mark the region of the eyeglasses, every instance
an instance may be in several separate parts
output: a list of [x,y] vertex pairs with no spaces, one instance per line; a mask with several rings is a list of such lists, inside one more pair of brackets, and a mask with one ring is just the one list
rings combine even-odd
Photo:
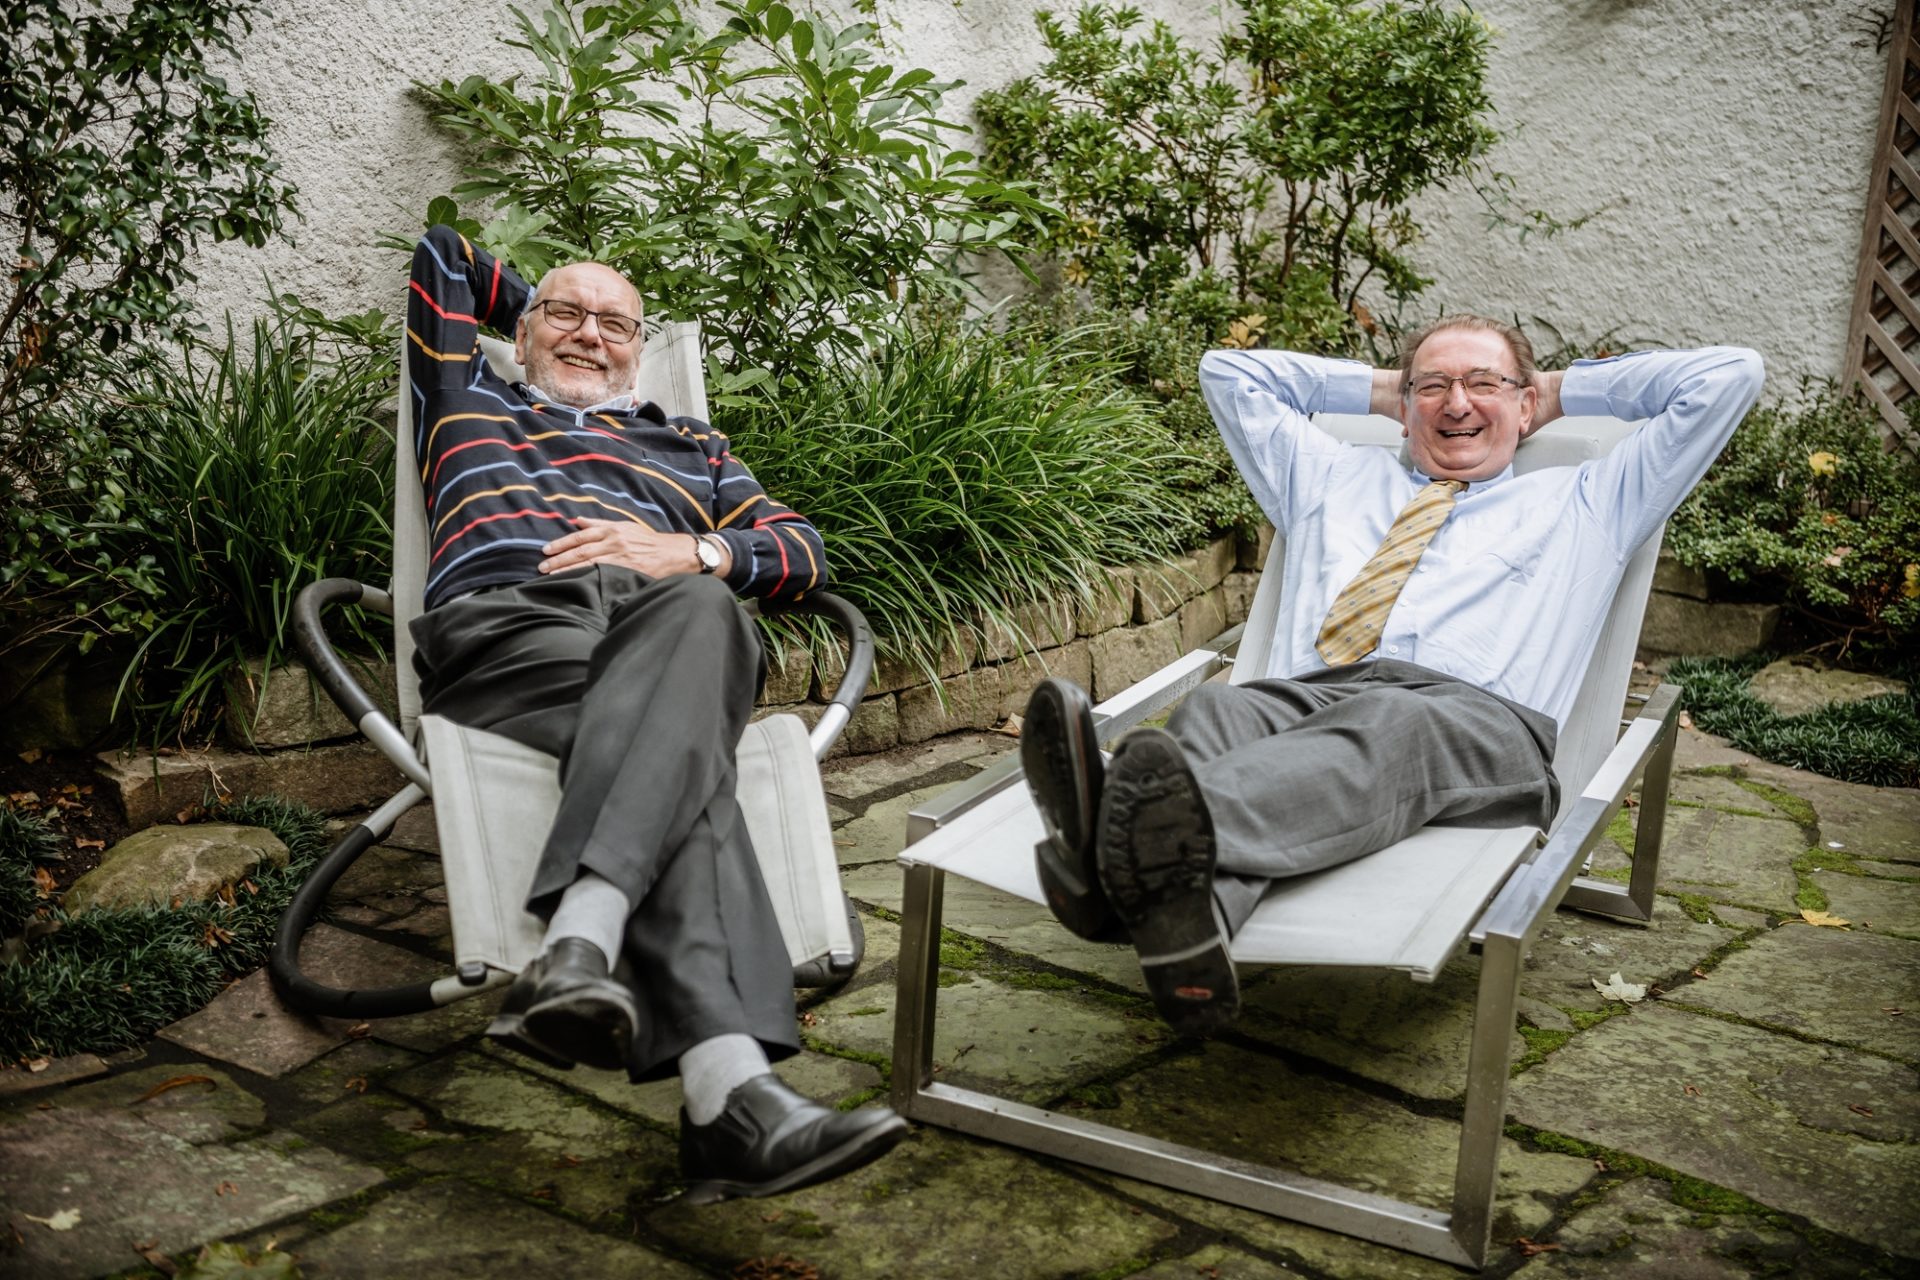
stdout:
[[618,345],[623,345],[633,341],[640,329],[640,322],[617,312],[591,311],[569,301],[543,300],[534,306],[544,310],[546,321],[556,330],[567,332],[578,330],[587,316],[595,317],[600,335],[608,342]]
[[1410,384],[1409,389],[1413,396],[1421,401],[1436,402],[1447,398],[1455,381],[1460,383],[1468,397],[1475,399],[1489,399],[1500,393],[1505,385],[1520,387],[1527,385],[1517,379],[1488,370],[1474,370],[1465,375],[1449,376],[1436,374],[1424,376]]

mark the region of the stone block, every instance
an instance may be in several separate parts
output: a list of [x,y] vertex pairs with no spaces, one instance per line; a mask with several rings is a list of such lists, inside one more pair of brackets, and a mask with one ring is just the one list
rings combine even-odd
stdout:
[[1009,676],[1003,667],[982,667],[945,679],[938,685],[924,685],[903,691],[898,697],[899,742],[906,746],[938,735],[964,729],[990,730],[1005,716],[1009,693]]
[[1056,647],[1075,637],[1076,631],[1073,603],[1069,597],[1062,597],[1032,602],[1012,610],[1006,623],[987,620],[981,624],[979,635],[979,658],[987,662],[1001,662],[1027,653]]
[[1222,585],[1225,596],[1228,625],[1235,625],[1247,621],[1259,581],[1259,573],[1238,571],[1229,575]]
[[[927,670],[919,661],[881,652],[876,657],[875,666],[866,691],[867,695],[893,692],[929,682]],[[941,678],[961,673],[971,667],[978,640],[971,632],[947,639],[932,663],[933,670]],[[845,670],[845,654],[835,647],[815,657],[811,697],[820,702],[830,699]]]
[[37,1059],[38,1067],[9,1065],[0,1071],[0,1099],[58,1085],[66,1085],[104,1075],[110,1070],[101,1058],[91,1053],[79,1053],[53,1059]]
[[761,705],[774,705],[805,701],[809,695],[813,678],[813,658],[806,648],[797,644],[769,645],[766,682],[759,700]]
[[1230,534],[1216,539],[1196,554],[1199,559],[1198,577],[1200,589],[1205,590],[1218,586],[1237,565],[1238,554],[1237,539]]
[[1179,613],[1180,643],[1182,651],[1190,651],[1207,643],[1230,626],[1226,588],[1222,585],[1217,585],[1183,605]]
[[174,820],[179,812],[231,797],[270,794],[309,805],[327,814],[372,808],[396,793],[405,783],[401,774],[377,749],[362,741],[260,755],[215,749],[184,751],[159,756],[100,754],[105,780],[117,793],[130,826],[143,827]]
[[1160,621],[1137,627],[1106,632],[1089,640],[1095,701],[1105,701],[1181,655],[1179,618],[1165,618]]
[[1080,636],[1089,637],[1128,624],[1132,619],[1134,604],[1134,575],[1131,569],[1109,568],[1092,582],[1089,600],[1075,602],[1076,629]]
[[1797,716],[1835,704],[1847,704],[1885,695],[1906,693],[1907,685],[1902,681],[1834,668],[1811,658],[1795,657],[1776,660],[1753,675],[1748,686],[1753,694],[1783,716]]
[[1782,614],[1779,605],[1734,603],[1708,604],[1687,597],[1656,592],[1649,597],[1639,639],[1639,652],[1644,656],[1679,655],[1738,655],[1764,648],[1771,638]]
[[[268,669],[264,659],[254,657],[228,675],[223,730],[228,743],[263,750],[307,745],[353,737],[358,728],[338,709],[303,663],[288,658]],[[341,655],[351,675],[390,717],[398,704],[393,664],[358,655]]]
[[210,823],[146,828],[122,840],[105,852],[98,867],[78,878],[67,891],[63,903],[71,914],[97,908],[113,910],[211,900],[221,889],[253,874],[264,864],[284,868],[290,856],[284,842],[262,827]]
[[54,641],[28,645],[8,655],[8,660],[0,669],[0,704],[7,712],[0,720],[0,749],[10,753],[31,749],[80,749],[103,739],[111,725],[114,697],[128,654],[103,645],[86,657],[66,650]]
[[899,743],[899,719],[897,694],[885,694],[864,699],[850,721],[842,739],[850,754],[860,755],[890,750]]
[[1705,571],[1688,567],[1680,563],[1670,551],[1662,550],[1657,559],[1651,587],[1655,591],[1705,601],[1709,599],[1709,595]]
[[1135,600],[1132,621],[1137,624],[1155,621],[1176,613],[1180,605],[1201,590],[1200,581],[1206,565],[1206,553],[1202,551],[1134,566]]
[[1236,539],[1237,565],[1239,570],[1257,572],[1263,568],[1276,536],[1275,527],[1263,520],[1253,536],[1241,536]]

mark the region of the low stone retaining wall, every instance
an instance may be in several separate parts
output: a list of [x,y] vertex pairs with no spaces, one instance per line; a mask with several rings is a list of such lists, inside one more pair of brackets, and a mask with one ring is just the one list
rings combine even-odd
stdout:
[[1783,611],[1780,605],[1711,600],[1705,572],[1683,566],[1668,552],[1663,551],[1657,561],[1652,587],[1639,638],[1638,651],[1643,658],[1695,655],[1729,656],[1750,653],[1768,646]]
[[[1168,561],[1107,570],[1090,603],[1054,600],[1019,612],[1012,627],[987,627],[949,649],[934,666],[937,683],[920,667],[891,660],[878,663],[864,699],[835,752],[857,754],[879,752],[959,730],[991,730],[1022,709],[1034,685],[1047,674],[1066,677],[1088,687],[1097,701],[1109,697],[1245,619],[1271,532],[1255,540],[1218,539],[1202,549]],[[811,723],[820,715],[838,669],[814,670],[803,653],[774,657],[759,714],[794,713]]]

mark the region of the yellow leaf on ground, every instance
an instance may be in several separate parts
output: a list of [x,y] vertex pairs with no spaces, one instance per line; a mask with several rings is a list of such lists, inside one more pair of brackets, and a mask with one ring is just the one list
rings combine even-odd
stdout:
[[28,1214],[22,1215],[29,1221],[41,1224],[54,1231],[64,1232],[70,1230],[81,1221],[82,1214],[76,1207],[57,1211],[51,1217],[43,1218]]
[[1800,916],[1804,922],[1815,926],[1845,928],[1852,922],[1824,911],[1818,911],[1810,909],[1803,909]]

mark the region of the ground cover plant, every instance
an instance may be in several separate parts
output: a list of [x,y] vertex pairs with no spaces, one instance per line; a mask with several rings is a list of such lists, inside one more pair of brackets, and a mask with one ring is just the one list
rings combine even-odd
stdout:
[[1770,660],[1764,655],[1733,658],[1677,658],[1668,669],[1667,679],[1684,687],[1686,704],[1697,727],[1728,739],[1734,747],[1765,759],[1817,772],[1840,780],[1874,786],[1920,787],[1920,686],[1911,686],[1906,694],[1890,694],[1851,703],[1835,704],[1798,716],[1784,717],[1750,691],[1750,677]]
[[[1040,175],[1044,193],[1063,210],[1043,240],[1068,285],[1085,286],[1098,302],[1130,312],[1140,308],[1196,322],[1216,341],[1337,352],[1364,351],[1380,327],[1360,300],[1368,289],[1403,304],[1427,285],[1407,253],[1420,232],[1409,205],[1424,190],[1470,180],[1505,218],[1510,182],[1485,162],[1496,138],[1485,80],[1491,32],[1479,15],[1432,0],[1235,0],[1240,24],[1207,53],[1132,7],[1095,1],[1064,14],[1042,9],[1034,19],[1050,57],[1037,74],[981,96],[977,110],[988,131],[988,166],[1002,176]],[[1527,227],[1558,228],[1544,213],[1526,213]]]
[[118,517],[125,494],[107,473],[115,458],[113,443],[70,401],[101,378],[104,360],[132,338],[182,325],[194,254],[207,244],[234,239],[257,246],[278,233],[295,200],[265,146],[269,123],[249,93],[233,92],[209,66],[235,54],[236,33],[246,29],[249,0],[207,0],[189,5],[143,0],[108,6],[96,0],[16,0],[0,12],[0,185],[9,267],[0,277],[0,655],[52,636],[86,644],[145,607],[148,583],[140,559],[119,560],[100,545],[92,522]]
[[[394,338],[377,312],[332,323],[285,300],[278,314],[258,320],[243,335],[230,324],[219,339],[185,336],[176,344],[133,348],[116,358],[104,393],[88,399],[97,425],[115,445],[117,458],[107,474],[122,494],[119,516],[90,522],[104,552],[120,560],[144,562],[147,588],[141,611],[117,624],[134,646],[121,683],[121,700],[132,708],[147,740],[205,736],[219,715],[227,681],[238,676],[245,658],[264,655],[270,663],[289,651],[292,602],[303,586],[329,575],[382,581],[389,561],[393,441],[382,412],[392,389]],[[349,610],[344,623],[362,647],[379,653],[383,637],[376,624]]]
[[[428,210],[428,222],[451,221],[534,280],[556,261],[595,257],[623,272],[659,314],[702,323],[709,344],[709,383],[720,403],[762,381],[795,379],[883,343],[910,303],[951,296],[963,290],[962,254],[1019,250],[1023,226],[1038,208],[1018,183],[993,180],[951,139],[961,128],[939,117],[946,85],[924,69],[897,70],[885,62],[873,26],[808,19],[771,0],[723,0],[703,12],[725,19],[709,31],[670,0],[608,4],[558,0],[535,15],[510,8],[515,35],[505,43],[537,60],[538,72],[493,81],[477,76],[415,86],[434,119],[473,146],[467,180]],[[478,208],[491,216],[485,224],[462,210]]]
[[811,383],[737,407],[728,416],[729,434],[769,489],[804,512],[826,532],[839,590],[870,615],[882,650],[928,663],[982,617],[1005,621],[1017,605],[1058,594],[1089,596],[1103,566],[1152,556],[1187,542],[1198,525],[1167,502],[1156,472],[1185,462],[1144,401],[1123,388],[1092,334],[945,321],[906,331],[872,357],[822,370]]
[[1683,564],[1704,569],[1737,589],[1785,602],[1814,648],[1851,662],[1882,663],[1910,657],[1920,639],[1920,458],[1882,441],[1873,410],[1829,383],[1807,383],[1792,398],[1750,412],[1705,478],[1669,523],[1665,544]]
[[[256,969],[265,959],[279,920],[302,880],[326,849],[325,818],[308,807],[261,796],[224,805],[211,815],[215,820],[267,828],[287,845],[290,857],[285,869],[265,868],[229,892],[230,899],[137,910],[93,910],[70,916],[41,895],[32,878],[47,824],[33,816],[0,815],[0,932],[9,937],[7,963],[0,963],[0,1062],[114,1050],[140,1042],[161,1027],[202,1007],[232,979]],[[21,882],[28,884],[27,914],[20,920]]]

